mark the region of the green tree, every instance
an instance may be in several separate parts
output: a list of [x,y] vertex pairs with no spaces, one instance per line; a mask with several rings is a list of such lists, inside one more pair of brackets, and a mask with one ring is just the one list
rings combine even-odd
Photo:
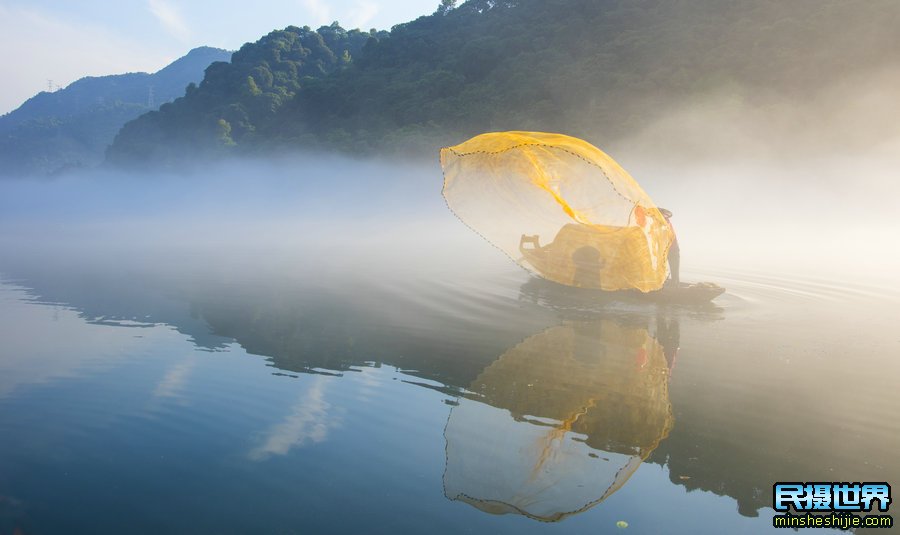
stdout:
[[456,7],[456,0],[441,0],[439,5],[436,11],[436,14],[445,15],[451,10]]

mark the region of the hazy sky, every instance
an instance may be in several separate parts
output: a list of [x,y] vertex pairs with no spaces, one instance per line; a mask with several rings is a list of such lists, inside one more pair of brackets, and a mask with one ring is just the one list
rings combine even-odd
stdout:
[[64,86],[86,75],[100,75],[136,71],[155,71],[197,46],[208,45],[232,50],[275,29],[291,25],[316,27],[338,20],[345,28],[384,29],[434,11],[439,0],[192,0],[188,1],[168,0],[0,0],[0,49],[5,51],[0,57],[0,69],[4,82],[0,94],[0,113],[11,111],[35,93],[47,89],[49,78],[58,86]]

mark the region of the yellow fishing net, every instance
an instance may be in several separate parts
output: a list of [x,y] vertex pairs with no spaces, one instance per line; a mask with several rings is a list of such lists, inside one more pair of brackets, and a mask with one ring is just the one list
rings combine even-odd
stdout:
[[666,259],[674,234],[655,204],[631,176],[608,155],[585,141],[561,134],[530,132],[502,132],[479,135],[461,144],[441,150],[441,163],[444,174],[443,194],[451,210],[465,223],[529,271],[552,281],[571,286],[608,290],[636,289],[645,292],[660,289],[665,282],[667,271]]

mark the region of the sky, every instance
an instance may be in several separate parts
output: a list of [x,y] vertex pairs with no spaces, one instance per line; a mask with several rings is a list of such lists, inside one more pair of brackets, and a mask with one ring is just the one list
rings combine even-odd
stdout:
[[196,47],[205,45],[234,50],[246,42],[254,41],[270,31],[292,25],[318,27],[338,20],[344,28],[384,29],[434,11],[440,0],[189,0],[78,0],[0,0],[0,65],[4,81],[0,94],[0,114],[9,112],[38,92],[48,89],[48,79],[57,87],[63,87],[84,76],[114,74],[139,71],[154,72]]

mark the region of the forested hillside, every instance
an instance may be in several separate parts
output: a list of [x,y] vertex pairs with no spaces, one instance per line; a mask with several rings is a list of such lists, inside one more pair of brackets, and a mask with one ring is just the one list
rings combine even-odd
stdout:
[[11,175],[46,174],[68,169],[95,165],[102,161],[105,150],[121,127],[127,122],[183,94],[187,84],[202,79],[205,68],[215,61],[227,60],[231,52],[208,47],[200,47],[155,73],[131,73],[98,77],[85,77],[60,90],[40,93],[28,100],[15,110],[0,117],[0,174]]
[[256,146],[268,144],[269,126],[301,89],[315,80],[348,68],[366,44],[388,36],[385,32],[346,31],[335,23],[315,31],[307,27],[290,27],[270,33],[255,43],[247,43],[233,55],[231,63],[222,62],[211,65],[201,83],[189,85],[184,96],[126,125],[117,137],[109,156],[112,161],[167,161],[200,153],[212,153],[230,150],[238,145]]
[[715,0],[470,0],[454,8],[449,1],[435,13],[376,35],[333,28],[318,33],[293,27],[269,35],[237,53],[232,64],[213,66],[200,86],[189,88],[186,97],[126,125],[107,154],[115,162],[177,163],[201,154],[243,154],[296,148],[333,149],[354,153],[397,152],[433,155],[434,148],[483,131],[513,129],[556,130],[602,142],[636,131],[679,100],[714,90],[761,96],[779,94],[801,99],[826,84],[885,62],[889,51],[900,49],[900,3],[889,0],[754,0],[740,3]]

